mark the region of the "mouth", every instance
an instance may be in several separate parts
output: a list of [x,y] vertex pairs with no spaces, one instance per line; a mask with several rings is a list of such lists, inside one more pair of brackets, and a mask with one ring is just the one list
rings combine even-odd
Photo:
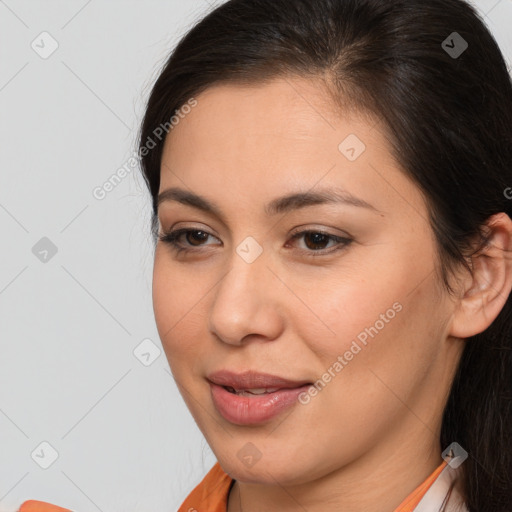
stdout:
[[260,388],[246,389],[238,390],[230,386],[221,386],[229,392],[241,396],[259,396],[268,394],[273,393],[284,388],[277,388],[279,387],[271,388]]
[[292,380],[271,374],[254,372],[235,373],[225,370],[209,374],[207,379],[210,385],[213,404],[221,416],[230,423],[240,425],[260,424],[269,421],[277,416],[283,411],[298,404],[300,395],[308,391],[309,387],[313,385],[311,381],[301,380]]
[[212,383],[223,387],[229,392],[234,393],[247,392],[254,395],[259,395],[267,393],[271,393],[281,389],[291,389],[313,384],[307,380],[294,380],[268,373],[258,372],[251,370],[243,372],[237,373],[227,370],[221,370],[208,374],[207,379]]

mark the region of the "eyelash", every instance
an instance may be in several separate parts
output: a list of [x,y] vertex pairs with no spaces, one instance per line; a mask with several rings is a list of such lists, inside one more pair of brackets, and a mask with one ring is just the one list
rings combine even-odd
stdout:
[[[300,238],[305,235],[310,234],[320,234],[338,243],[333,250],[333,248],[315,251],[316,250],[306,250],[302,249],[301,252],[305,253],[309,256],[314,257],[322,256],[336,252],[345,248],[354,240],[350,238],[336,236],[320,230],[306,230],[293,234],[290,239],[294,240]],[[180,229],[165,233],[158,234],[158,240],[170,246],[175,252],[175,254],[196,252],[202,249],[192,249],[185,247],[177,241],[183,234],[198,232],[206,233],[206,235],[213,236],[209,233],[201,229],[182,228]]]

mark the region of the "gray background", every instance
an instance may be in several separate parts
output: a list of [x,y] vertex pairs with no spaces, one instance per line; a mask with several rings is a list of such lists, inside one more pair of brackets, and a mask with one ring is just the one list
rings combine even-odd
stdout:
[[[0,275],[0,428],[1,450],[0,479],[0,512],[14,511],[26,498],[44,500],[81,512],[174,511],[216,460],[178,394],[157,334],[151,300],[152,246],[149,234],[150,200],[136,167],[101,201],[92,194],[132,156],[143,106],[153,80],[174,44],[215,2],[203,0],[131,0],[0,0],[0,228],[2,235]],[[483,0],[475,2],[499,43],[509,64],[512,60],[512,0]],[[59,47],[50,55],[52,44]]]

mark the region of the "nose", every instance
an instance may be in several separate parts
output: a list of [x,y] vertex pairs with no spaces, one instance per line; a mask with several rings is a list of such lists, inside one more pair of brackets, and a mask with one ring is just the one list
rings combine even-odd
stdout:
[[254,337],[265,340],[272,340],[278,338],[281,333],[284,324],[283,313],[285,309],[281,301],[282,297],[282,284],[272,271],[268,267],[264,252],[251,262],[234,250],[230,260],[230,267],[219,282],[209,310],[209,328],[222,342],[234,345],[241,345]]

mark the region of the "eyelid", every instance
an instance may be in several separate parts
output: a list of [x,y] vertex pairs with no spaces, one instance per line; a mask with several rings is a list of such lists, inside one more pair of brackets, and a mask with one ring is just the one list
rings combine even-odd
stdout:
[[332,228],[320,227],[316,225],[302,225],[296,228],[291,231],[289,236],[291,237],[299,233],[310,232],[321,233],[334,238],[338,237],[339,238],[353,238],[348,232],[337,230],[341,232],[338,234],[333,233],[329,230],[337,228]]

